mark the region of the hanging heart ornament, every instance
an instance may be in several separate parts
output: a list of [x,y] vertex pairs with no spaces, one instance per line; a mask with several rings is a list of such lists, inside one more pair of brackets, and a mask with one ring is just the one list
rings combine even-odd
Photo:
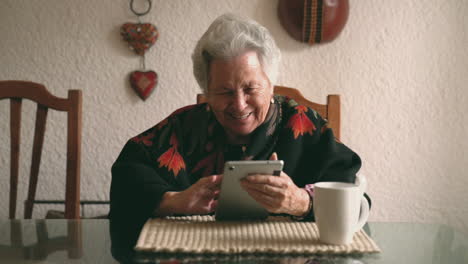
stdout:
[[144,72],[140,71],[135,71],[130,74],[130,82],[131,86],[135,91],[141,99],[146,100],[150,95],[153,91],[157,84],[158,78],[157,73],[153,71],[148,71]]
[[158,29],[154,25],[147,23],[126,23],[121,26],[120,33],[124,40],[128,42],[129,48],[139,55],[143,55],[150,47],[154,45],[159,35]]

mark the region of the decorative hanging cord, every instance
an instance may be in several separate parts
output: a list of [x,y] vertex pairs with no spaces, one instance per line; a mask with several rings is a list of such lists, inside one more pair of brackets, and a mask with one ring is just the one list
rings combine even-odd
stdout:
[[142,70],[146,70],[145,58],[145,54],[144,53],[141,57],[141,61],[140,64],[141,62],[140,66],[142,67]]
[[152,0],[146,0],[148,4],[147,10],[142,12],[137,12],[134,8],[133,6],[134,0],[131,0],[130,3],[130,8],[133,13],[137,16],[139,16],[137,17],[143,16],[149,13],[152,7]]

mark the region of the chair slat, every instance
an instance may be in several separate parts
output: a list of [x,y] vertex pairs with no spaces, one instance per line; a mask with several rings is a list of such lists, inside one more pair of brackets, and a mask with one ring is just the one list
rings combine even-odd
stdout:
[[70,90],[68,95],[71,105],[68,117],[68,126],[67,149],[67,174],[72,177],[67,177],[66,184],[66,200],[71,202],[65,204],[65,217],[70,219],[73,218],[79,218],[80,212],[80,174],[81,150],[82,110],[82,95],[80,90]]
[[20,148],[21,120],[22,99],[16,98],[11,98],[10,103],[10,117],[11,151],[10,184],[9,219],[15,219],[16,215],[16,206],[18,187],[19,164]]
[[327,110],[327,118],[329,122],[328,126],[332,129],[336,139],[340,140],[341,136],[341,131],[340,122],[341,124],[340,115],[341,111],[340,106],[341,104],[339,95],[328,95],[327,100],[328,107]]
[[47,118],[48,108],[40,104],[37,104],[36,120],[35,127],[35,132],[33,144],[32,161],[31,165],[29,185],[27,198],[25,202],[24,213],[24,218],[29,220],[32,216],[33,208],[33,202],[35,198],[37,187],[40,164],[45,132]]

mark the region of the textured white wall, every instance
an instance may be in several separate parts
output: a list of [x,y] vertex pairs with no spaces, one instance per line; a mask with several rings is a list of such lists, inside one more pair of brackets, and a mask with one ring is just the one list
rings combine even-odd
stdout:
[[[154,24],[160,29],[160,39],[147,55],[147,67],[158,72],[160,79],[156,90],[146,102],[141,101],[129,87],[127,80],[129,72],[139,69],[139,58],[130,51],[120,37],[119,28],[122,23],[136,20],[128,8],[128,0],[75,1],[67,0],[29,1],[23,0],[1,0],[0,5],[0,79],[20,79],[43,83],[56,95],[67,96],[67,89],[82,89],[84,94],[82,165],[82,199],[108,199],[110,183],[110,167],[127,139],[153,125],[177,108],[194,102],[198,88],[192,75],[190,55],[196,41],[215,17],[226,12],[238,12],[252,17],[270,29],[283,53],[283,65],[279,84],[300,88],[307,97],[324,102],[327,93],[342,94],[342,127],[343,141],[360,154],[364,162],[362,172],[367,175],[374,204],[371,216],[372,221],[414,221],[446,223],[468,232],[468,179],[467,175],[468,153],[468,115],[464,115],[468,101],[468,50],[468,1],[421,0],[403,1],[351,1],[350,17],[345,29],[337,40],[329,44],[311,47],[292,40],[280,25],[276,15],[277,1],[269,0],[170,0],[153,0],[153,11],[142,19]],[[63,193],[63,177],[59,172],[65,165],[64,115],[51,114],[46,139],[38,198],[50,198]],[[0,107],[0,216],[7,217],[9,158],[8,104],[2,100]],[[30,161],[32,122],[25,122],[22,159],[24,164]],[[90,215],[105,212],[106,207],[89,208]],[[32,115],[35,105],[26,103],[25,115]],[[22,183],[26,181],[30,168],[22,166]],[[45,209],[40,207],[34,217],[42,217]]]

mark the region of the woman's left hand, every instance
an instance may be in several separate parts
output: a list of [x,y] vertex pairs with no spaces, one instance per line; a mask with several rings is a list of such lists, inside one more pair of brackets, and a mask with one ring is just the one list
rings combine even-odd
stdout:
[[297,216],[301,216],[306,214],[309,207],[309,197],[306,191],[296,186],[291,179],[286,173],[282,172],[280,176],[266,175],[250,175],[240,181],[242,186],[249,194],[252,197],[266,209],[272,213],[284,213]]
[[[290,177],[286,173],[281,172],[280,176],[257,174],[248,176],[241,181],[241,185],[249,194],[252,197],[266,209],[272,213],[284,213],[297,216],[302,216],[306,214],[309,208],[310,199],[306,190],[296,186]],[[275,153],[271,159],[277,159]]]

